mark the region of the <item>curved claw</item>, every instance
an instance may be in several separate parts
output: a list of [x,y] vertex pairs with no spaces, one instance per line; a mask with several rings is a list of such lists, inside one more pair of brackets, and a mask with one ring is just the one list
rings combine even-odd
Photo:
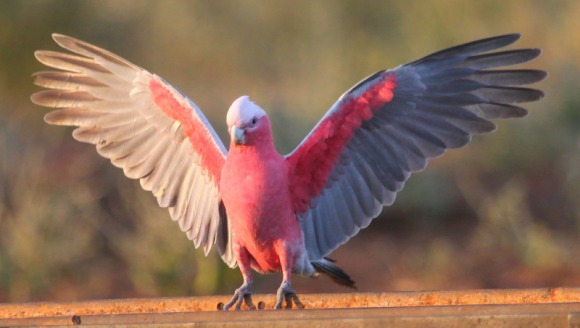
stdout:
[[232,298],[223,308],[224,311],[228,311],[235,303],[235,310],[240,310],[243,301],[249,309],[254,310],[256,309],[252,301],[251,297],[252,293],[249,289],[250,288],[249,284],[244,283],[240,288],[236,289]]
[[299,299],[297,295],[291,288],[291,283],[283,282],[277,292],[277,301],[274,309],[282,309],[282,304],[285,299],[286,303],[286,309],[291,309],[294,302],[297,308],[301,309],[305,308],[303,304]]

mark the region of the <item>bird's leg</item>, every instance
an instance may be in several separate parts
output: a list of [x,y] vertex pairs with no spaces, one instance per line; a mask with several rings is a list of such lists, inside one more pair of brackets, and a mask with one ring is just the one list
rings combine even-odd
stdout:
[[256,308],[253,303],[251,297],[252,291],[251,293],[250,289],[252,285],[252,280],[247,281],[244,278],[244,283],[235,291],[232,298],[223,308],[224,311],[228,311],[235,303],[235,310],[240,310],[243,301],[250,309],[255,310]]
[[280,257],[280,261],[282,265],[283,279],[282,283],[277,291],[277,301],[274,309],[281,309],[283,301],[286,300],[286,309],[291,309],[293,301],[297,308],[304,308],[304,306],[298,297],[294,290],[291,289],[291,274],[293,266],[293,257],[285,252],[283,252]]
[[240,310],[243,301],[249,309],[254,310],[256,309],[252,301],[250,289],[253,283],[249,258],[246,250],[240,247],[234,247],[234,251],[236,255],[238,262],[244,281],[242,285],[235,291],[232,298],[223,308],[224,311],[228,311],[235,303],[235,310]]
[[283,281],[279,288],[277,292],[277,301],[274,309],[282,309],[282,304],[285,299],[286,303],[286,309],[291,309],[294,302],[297,308],[303,309],[304,307],[303,303],[299,299],[295,291],[291,289],[291,283],[288,281]]

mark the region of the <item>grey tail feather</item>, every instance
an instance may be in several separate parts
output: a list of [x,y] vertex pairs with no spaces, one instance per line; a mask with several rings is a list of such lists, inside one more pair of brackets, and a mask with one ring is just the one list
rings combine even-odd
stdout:
[[340,268],[334,264],[334,260],[325,257],[319,260],[313,261],[311,262],[317,271],[318,272],[323,273],[329,276],[332,280],[341,285],[352,288],[356,289],[356,284],[347,273],[346,273]]

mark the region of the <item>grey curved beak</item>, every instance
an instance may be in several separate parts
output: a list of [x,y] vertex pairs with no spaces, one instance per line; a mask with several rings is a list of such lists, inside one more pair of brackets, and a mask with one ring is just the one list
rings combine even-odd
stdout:
[[233,125],[230,132],[231,138],[232,141],[236,144],[245,144],[245,130],[243,129],[238,128],[236,125]]

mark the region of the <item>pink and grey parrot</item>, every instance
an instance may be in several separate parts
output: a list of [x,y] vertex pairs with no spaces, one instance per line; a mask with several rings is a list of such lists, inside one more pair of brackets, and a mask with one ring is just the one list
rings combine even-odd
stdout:
[[302,305],[291,287],[291,273],[314,277],[323,272],[342,285],[354,287],[354,281],[326,256],[368,226],[385,206],[391,205],[411,174],[424,169],[428,160],[444,153],[446,149],[461,147],[469,143],[473,135],[491,132],[496,128],[491,120],[526,116],[527,111],[513,104],[534,101],[544,97],[541,91],[520,86],[541,81],[546,75],[544,71],[523,69],[500,70],[496,68],[528,62],[540,54],[539,48],[492,52],[516,42],[520,36],[513,34],[489,38],[453,47],[390,70],[382,70],[364,79],[342,95],[293,152],[280,155],[275,148],[269,119],[265,111],[244,95],[234,101],[226,114],[230,143],[228,150],[196,104],[165,80],[103,49],[64,35],[52,34],[56,43],[74,54],[38,50],[35,55],[40,62],[57,70],[34,74],[36,85],[50,89],[35,93],[31,99],[35,104],[58,109],[45,114],[48,124],[77,126],[72,136],[79,141],[96,145],[98,153],[123,170],[127,177],[140,180],[143,189],[151,191],[161,207],[168,208],[170,215],[196,247],[203,247],[207,255],[214,243],[221,258],[232,268],[239,266],[244,281],[224,309],[239,308],[244,303],[251,308],[252,269],[260,273],[282,272],[282,282],[277,292],[276,309],[284,303]]

